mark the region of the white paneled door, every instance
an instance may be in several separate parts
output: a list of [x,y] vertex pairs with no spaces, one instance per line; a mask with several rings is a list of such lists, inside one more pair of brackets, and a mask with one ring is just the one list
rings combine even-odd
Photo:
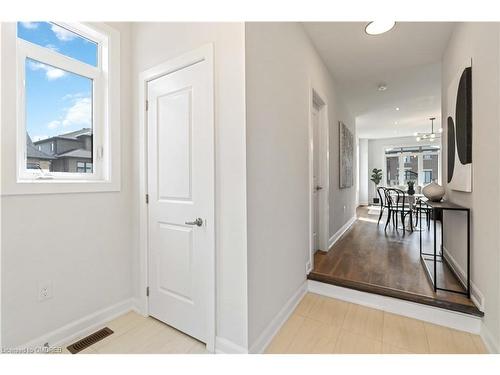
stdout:
[[148,152],[149,236],[149,314],[158,319],[203,342],[207,342],[211,277],[213,273],[209,268],[212,262],[214,247],[214,150],[212,99],[212,87],[207,60],[201,60],[150,81],[147,86],[148,108],[147,112]]

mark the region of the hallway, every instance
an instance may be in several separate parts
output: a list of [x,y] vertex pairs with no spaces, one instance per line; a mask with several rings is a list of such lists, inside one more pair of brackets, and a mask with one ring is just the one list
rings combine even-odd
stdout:
[[[329,252],[316,252],[314,269],[309,276],[309,279],[360,290],[384,295],[481,316],[483,315],[470,300],[459,294],[440,291],[434,293],[432,286],[427,277],[419,255],[419,235],[418,231],[403,234],[402,230],[394,230],[391,225],[384,231],[385,215],[377,226],[378,214],[370,214],[368,207],[359,207],[357,211],[358,219],[352,226],[334,245]],[[446,264],[440,262],[438,268],[438,276],[439,284],[454,290],[464,289]],[[429,253],[432,245],[432,223],[431,231],[423,230],[422,237],[424,247]]]

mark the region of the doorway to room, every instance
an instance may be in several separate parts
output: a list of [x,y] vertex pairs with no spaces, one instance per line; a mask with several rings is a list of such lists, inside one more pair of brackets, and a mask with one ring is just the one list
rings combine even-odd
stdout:
[[309,150],[309,177],[310,199],[310,243],[309,260],[306,267],[306,272],[310,272],[314,263],[314,254],[319,250],[327,251],[328,247],[329,207],[329,134],[327,106],[324,97],[311,87],[310,96]]

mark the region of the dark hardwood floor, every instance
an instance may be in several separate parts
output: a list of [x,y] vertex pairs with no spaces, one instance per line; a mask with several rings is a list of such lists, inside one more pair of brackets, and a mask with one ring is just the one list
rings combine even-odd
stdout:
[[[314,268],[308,277],[310,279],[359,290],[388,296],[462,312],[479,316],[483,315],[467,297],[459,294],[441,291],[435,293],[422,265],[419,252],[419,231],[403,233],[402,229],[394,230],[391,224],[384,232],[385,220],[385,215],[377,226],[378,215],[368,214],[368,207],[359,207],[357,213],[359,218],[352,226],[335,244],[328,252],[318,251],[315,256]],[[438,267],[438,281],[440,286],[455,290],[463,290],[462,285],[446,264],[439,262]],[[430,253],[432,249],[432,231],[423,230],[422,234],[425,251]]]

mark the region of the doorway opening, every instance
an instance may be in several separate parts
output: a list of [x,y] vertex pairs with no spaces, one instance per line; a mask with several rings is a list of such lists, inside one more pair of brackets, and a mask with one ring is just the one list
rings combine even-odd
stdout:
[[319,250],[327,251],[329,240],[329,173],[329,136],[328,115],[326,101],[324,96],[318,93],[317,89],[311,88],[310,93],[309,139],[309,166],[310,218],[309,222],[310,226],[310,241],[309,254],[306,266],[306,273],[311,272],[314,262],[314,254]]

